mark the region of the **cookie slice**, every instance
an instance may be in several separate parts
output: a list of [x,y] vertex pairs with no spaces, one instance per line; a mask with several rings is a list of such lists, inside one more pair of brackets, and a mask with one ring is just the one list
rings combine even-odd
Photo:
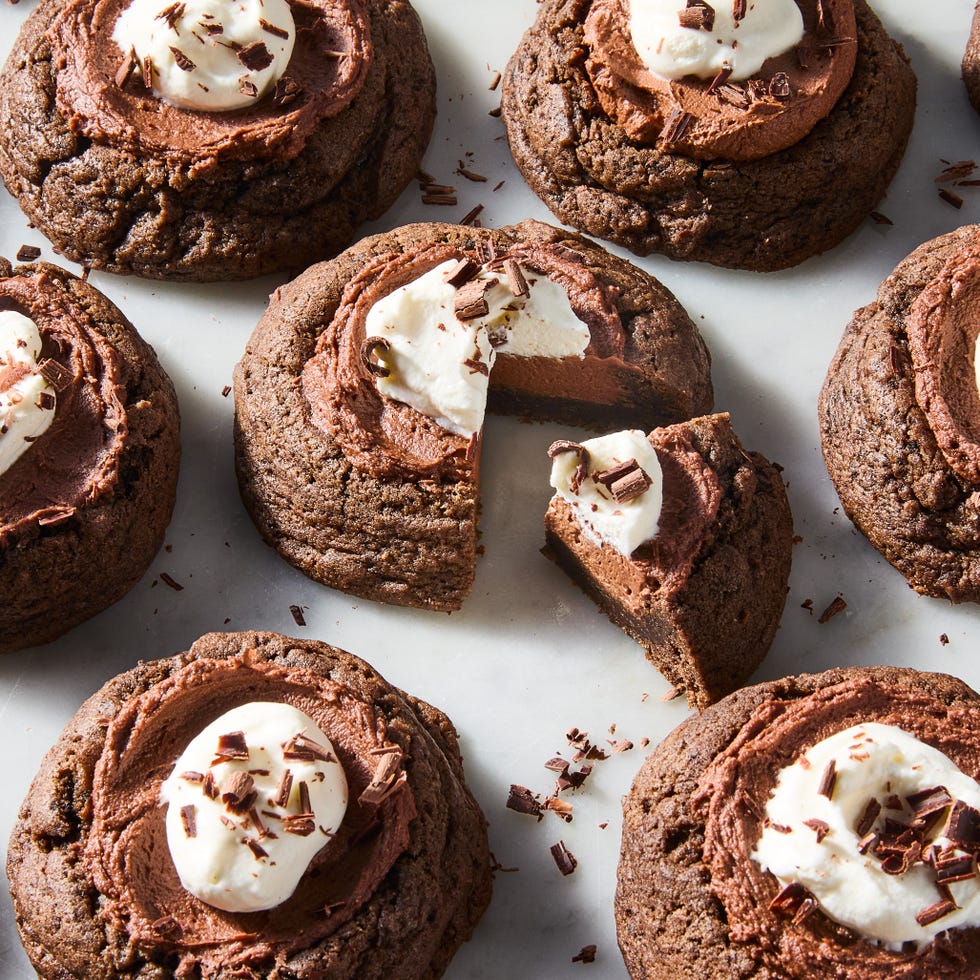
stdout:
[[843,335],[820,394],[819,411],[824,459],[847,515],[918,593],[961,601],[980,601],[980,401],[976,370],[977,307],[980,302],[980,226],[966,226],[924,244],[910,254],[879,287],[876,300],[857,312]]
[[975,9],[966,48],[963,56],[961,68],[963,80],[970,100],[975,109],[980,113],[980,4]]
[[726,415],[712,415],[650,432],[619,433],[580,443],[559,442],[552,445],[554,495],[545,516],[547,552],[613,622],[642,645],[648,658],[678,690],[686,692],[691,706],[702,709],[740,686],[762,661],[774,637],[785,601],[792,549],[792,517],[779,471],[759,454],[744,451]]
[[[652,419],[669,423],[709,411],[712,398],[709,355],[692,321],[669,292],[652,277],[579,237],[533,221],[496,231],[441,224],[412,225],[366,239],[331,262],[319,264],[276,292],[235,373],[237,471],[243,500],[264,538],[296,567],[325,584],[370,599],[440,610],[457,609],[472,585],[476,560],[479,466],[483,408],[592,426],[614,427]],[[414,332],[410,337],[393,326],[407,323]]]
[[0,469],[0,653],[50,641],[120,599],[137,582],[160,547],[173,510],[179,463],[179,413],[173,386],[153,352],[119,310],[95,288],[71,274],[45,262],[13,268],[0,259]]
[[[19,812],[9,846],[7,867],[21,938],[40,977],[98,980],[233,976],[253,980],[271,977],[439,977],[489,902],[491,884],[485,820],[465,785],[455,730],[444,714],[386,683],[366,662],[326,644],[265,633],[205,634],[185,654],[141,665],[111,680],[85,703],[45,759]],[[270,906],[257,899],[276,891],[275,876],[292,860],[297,864],[293,890]],[[322,787],[338,779],[345,789],[342,817],[322,804]],[[305,715],[302,731],[276,723],[281,713]],[[202,880],[221,893],[197,897]],[[195,762],[193,743],[206,731]]]
[[[791,677],[739,690],[678,727],[644,763],[624,804],[624,824],[615,906],[619,944],[631,977],[649,980],[714,977],[796,980],[818,976],[891,978],[974,977],[980,957],[979,879],[969,873],[951,886],[964,913],[940,904],[945,863],[956,860],[973,871],[978,837],[964,840],[964,827],[977,828],[976,793],[980,792],[980,742],[976,724],[980,695],[952,676],[888,667],[866,667]],[[770,871],[771,852],[760,862],[759,843],[776,835],[791,867]],[[933,795],[940,784],[951,792]]]

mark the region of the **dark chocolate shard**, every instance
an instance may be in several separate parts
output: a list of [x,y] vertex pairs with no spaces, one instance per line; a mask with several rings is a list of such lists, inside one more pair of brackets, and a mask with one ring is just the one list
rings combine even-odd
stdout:
[[286,29],[276,26],[263,18],[259,18],[259,24],[262,30],[274,36],[284,39],[289,39],[289,33]]
[[573,873],[577,867],[578,861],[567,847],[562,839],[558,842],[550,847],[550,851],[557,867],[564,877]]
[[488,314],[489,308],[486,293],[500,281],[494,278],[482,280],[472,280],[464,284],[457,292],[454,303],[454,312],[458,319],[462,321],[474,319]]
[[684,135],[694,119],[693,115],[681,109],[675,109],[668,118],[658,141],[668,146],[679,141]]
[[249,756],[246,739],[243,730],[223,734],[218,737],[215,755],[217,761],[234,760],[247,760]]
[[407,775],[402,769],[402,750],[397,746],[391,746],[391,751],[379,757],[379,761],[375,769],[371,782],[367,785],[358,798],[358,802],[362,805],[379,805],[402,785],[407,779]]
[[943,835],[950,840],[953,845],[971,854],[980,855],[980,811],[961,800],[956,800],[953,804],[947,819]]
[[792,93],[792,89],[788,75],[784,72],[776,72],[770,81],[769,86],[769,95],[775,98],[788,98]]
[[923,927],[928,926],[956,910],[956,903],[950,898],[943,898],[932,905],[922,909],[915,914],[915,918],[918,924]]
[[508,259],[504,261],[504,270],[510,291],[516,297],[528,297],[530,292],[530,288],[526,279],[522,272],[518,263],[512,259]]
[[458,289],[473,278],[479,272],[479,266],[473,260],[464,257],[458,260],[448,271],[445,276],[445,281],[450,285]]
[[335,762],[335,756],[324,746],[300,732],[282,745],[283,757],[288,760]]
[[194,804],[189,804],[181,807],[180,814],[182,825],[186,838],[196,838],[196,813],[197,809]]
[[540,821],[543,815],[540,803],[536,795],[528,788],[515,784],[511,784],[506,806],[518,813],[535,816]]
[[829,799],[833,799],[833,793],[836,782],[836,761],[832,758],[827,764],[821,776],[817,791],[818,795],[822,795]]
[[816,835],[816,842],[819,844],[824,840],[830,831],[829,823],[817,818],[803,820],[804,825],[814,831]]
[[237,52],[238,59],[244,67],[250,71],[259,72],[268,67],[273,62],[273,56],[263,41],[256,41],[247,45]]
[[222,801],[230,812],[237,814],[247,813],[256,801],[257,793],[254,788],[254,779],[246,772],[236,772],[226,781],[222,788],[221,797]]
[[174,46],[169,46],[175,62],[178,68],[186,72],[190,72],[196,70],[196,63],[182,50]]
[[634,457],[605,470],[594,472],[591,478],[597,483],[606,487],[618,503],[627,502],[643,494],[651,486],[652,481],[648,474],[641,468]]
[[881,811],[881,803],[874,797],[870,797],[855,828],[855,832],[859,838],[865,837],[871,830]]

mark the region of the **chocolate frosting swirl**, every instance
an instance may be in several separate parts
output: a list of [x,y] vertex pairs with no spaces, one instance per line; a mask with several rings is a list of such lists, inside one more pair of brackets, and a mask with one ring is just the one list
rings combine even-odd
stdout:
[[154,153],[195,170],[212,166],[216,158],[289,159],[297,155],[320,122],[343,111],[361,91],[373,57],[369,17],[361,0],[294,0],[291,6],[297,29],[294,50],[278,90],[291,92],[289,99],[268,95],[249,108],[233,112],[200,112],[172,106],[153,96],[134,73],[120,87],[114,79],[125,55],[111,38],[115,24],[127,0],[68,0],[56,16],[49,31],[59,78],[57,90],[58,109],[73,130],[95,141],[129,149],[139,154]]
[[916,400],[923,411],[945,459],[956,475],[968,485],[980,487],[980,395],[974,363],[977,339],[980,334],[980,236],[976,238],[948,260],[933,280],[927,284],[911,306],[906,327],[914,374]]
[[[303,368],[302,380],[314,423],[335,438],[354,465],[376,475],[420,476],[438,479],[476,478],[476,442],[446,430],[414,408],[382,396],[361,356],[367,314],[374,304],[447,260],[468,258],[480,264],[485,257],[443,244],[420,245],[399,254],[385,254],[369,262],[348,285],[330,325],[321,335],[314,355]],[[555,394],[560,394],[563,372],[565,383],[582,383],[582,372],[604,360],[622,361],[626,340],[610,287],[600,283],[574,250],[560,245],[530,243],[517,245],[505,254],[531,270],[545,275],[566,289],[573,312],[589,327],[591,338],[584,357],[555,358],[517,357],[498,352],[490,383],[499,369],[512,381],[522,370],[534,375],[545,361],[550,369],[559,367]]]
[[766,61],[755,77],[741,82],[688,76],[676,81],[663,78],[648,70],[632,45],[629,28],[629,0],[594,0],[585,23],[585,39],[589,52],[586,68],[603,109],[635,141],[642,144],[662,143],[668,150],[698,159],[752,160],[761,158],[798,143],[829,113],[851,80],[857,53],[857,28],[852,0],[797,0],[804,18],[805,36],[798,47]]
[[975,947],[978,930],[950,930],[915,952],[893,952],[875,945],[816,911],[797,924],[768,908],[780,889],[778,881],[750,858],[761,834],[767,801],[781,769],[795,762],[809,747],[837,732],[871,721],[896,726],[947,755],[966,775],[980,779],[980,747],[974,705],[948,705],[918,690],[882,684],[864,677],[829,686],[797,700],[767,700],[757,707],[727,749],[704,771],[692,802],[706,814],[703,859],[710,872],[710,890],[723,905],[732,942],[756,948],[771,975],[784,977],[843,976],[872,980],[917,980],[922,977],[965,976],[959,944],[970,933]]
[[[310,947],[349,921],[373,894],[409,842],[409,825],[415,814],[414,794],[404,781],[378,804],[357,802],[376,770],[380,757],[377,751],[388,744],[386,724],[348,688],[305,669],[252,660],[247,652],[230,660],[194,660],[125,705],[109,727],[92,783],[91,828],[80,861],[103,896],[99,911],[109,925],[127,933],[141,951],[171,952],[181,959],[176,975],[186,968],[211,977]],[[275,909],[251,913],[230,913],[208,906],[182,888],[166,843],[165,810],[159,803],[160,786],[188,742],[211,721],[235,706],[254,700],[285,702],[307,713],[331,741],[348,780],[350,803],[341,828],[316,856],[292,896]]]
[[43,269],[30,276],[14,276],[0,280],[0,309],[12,309],[34,320],[42,339],[41,362],[49,357],[66,369],[65,380],[58,383],[54,422],[2,476],[0,498],[0,544],[7,543],[31,528],[69,518],[78,509],[113,494],[119,482],[121,457],[128,432],[125,403],[126,369],[117,352],[94,325],[81,305],[68,306],[64,288]]

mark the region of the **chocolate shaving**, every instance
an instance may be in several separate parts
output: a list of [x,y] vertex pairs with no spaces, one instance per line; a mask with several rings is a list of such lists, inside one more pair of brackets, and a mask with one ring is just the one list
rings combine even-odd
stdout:
[[180,938],[183,934],[183,928],[173,916],[168,914],[157,919],[151,923],[151,928],[159,935],[172,938]]
[[430,205],[455,206],[458,202],[457,198],[455,194],[445,193],[426,193],[421,196],[422,203]]
[[457,168],[456,173],[471,181],[480,183],[487,182],[488,178],[483,175],[466,168],[461,162],[459,167]]
[[963,850],[975,854],[980,854],[980,811],[961,800],[955,800],[948,816],[943,834],[953,844]]
[[572,474],[570,481],[570,488],[573,493],[578,494],[582,483],[587,475],[587,469],[590,457],[587,449],[580,444],[567,440],[555,440],[548,449],[548,456],[552,459],[565,452],[573,452],[579,455],[579,462]]
[[816,835],[816,841],[819,845],[826,837],[830,830],[829,824],[822,820],[816,818],[812,818],[803,821],[804,825],[814,831]]
[[875,797],[871,797],[868,801],[862,814],[855,828],[855,832],[858,837],[862,838],[870,832],[881,811],[881,806],[879,801]]
[[837,596],[832,601],[818,618],[818,623],[822,625],[824,624],[847,608],[847,603],[841,596]]
[[733,0],[732,11],[733,20],[737,23],[746,17],[747,7],[747,0]]
[[300,781],[298,785],[298,789],[300,813],[303,815],[313,815],[313,810],[310,797],[308,785],[306,781]]
[[288,815],[283,820],[283,828],[285,832],[295,835],[306,837],[313,833],[316,828],[315,819],[311,813],[303,813],[295,815]]
[[557,867],[563,876],[568,876],[574,872],[578,864],[577,860],[562,839],[558,842],[550,847],[550,851]]
[[530,293],[530,287],[517,262],[512,259],[506,259],[503,265],[505,274],[510,291],[516,297],[528,297]]
[[770,903],[769,909],[776,912],[795,918],[813,897],[805,887],[798,882],[791,882],[784,887]]
[[893,226],[894,222],[885,215],[877,211],[870,212],[871,219],[875,224],[882,225]]
[[378,377],[389,377],[390,369],[377,360],[371,360],[377,356],[378,349],[387,353],[391,348],[390,342],[383,337],[373,336],[365,339],[360,348],[360,358],[368,372]]
[[592,478],[595,482],[606,487],[611,493],[617,503],[624,503],[642,495],[652,484],[652,480],[634,458],[604,470],[593,473]]
[[660,135],[659,142],[669,145],[675,143],[681,139],[694,120],[694,115],[680,109],[675,109],[669,117],[663,130]]
[[947,646],[950,641],[948,636],[946,633],[942,633],[939,638],[939,641],[942,646]]
[[245,772],[236,772],[227,780],[222,789],[221,798],[227,809],[234,814],[242,814],[247,812],[253,805],[257,797],[257,793],[254,788],[254,779]]
[[290,35],[288,31],[269,22],[263,18],[259,18],[259,24],[262,30],[281,39],[288,39]]
[[288,760],[335,762],[335,756],[327,749],[319,743],[303,734],[299,733],[282,745],[283,757]]
[[481,280],[471,280],[457,290],[454,305],[454,312],[458,319],[462,321],[473,319],[487,315],[489,308],[485,294],[500,281],[495,278]]
[[208,23],[202,25],[209,36],[215,36],[222,35],[224,32],[223,25],[219,23]]
[[836,783],[836,762],[832,758],[827,764],[822,774],[817,790],[818,794],[832,800],[834,788]]
[[218,736],[215,761],[235,760],[246,760],[250,757],[244,732],[239,731],[228,733]]
[[555,796],[549,796],[542,802],[542,809],[554,812],[561,819],[567,823],[571,822],[573,818],[574,805]]
[[704,30],[708,32],[713,30],[715,19],[715,9],[703,0],[688,0],[686,9],[678,11],[679,23],[681,27],[697,30]]
[[183,71],[190,72],[196,70],[196,64],[187,54],[177,47],[172,46],[168,46],[173,56],[177,67]]
[[540,802],[536,795],[528,788],[515,784],[511,784],[507,801],[506,807],[522,814],[536,816],[539,822],[543,816]]
[[179,774],[179,777],[187,782],[194,784],[203,783],[205,778],[203,773],[195,771],[186,771]]
[[459,224],[466,226],[473,224],[475,220],[482,211],[484,207],[482,204],[478,204],[468,212],[464,217],[460,219]]
[[283,809],[287,806],[292,787],[293,777],[291,770],[287,768],[282,775],[272,802]]
[[142,80],[146,89],[152,89],[152,80],[154,69],[152,60],[149,56],[145,56],[142,60],[141,70]]
[[252,852],[256,860],[260,860],[265,857],[268,857],[268,853],[261,845],[258,841],[252,838],[245,838],[243,842]]
[[286,78],[281,78],[276,84],[272,96],[273,101],[277,104],[284,107],[288,105],[296,99],[302,92],[301,87],[295,82]]
[[175,580],[167,572],[162,572],[160,575],[160,579],[169,587],[175,591],[182,591],[184,587]]
[[955,882],[969,880],[978,876],[977,857],[972,855],[957,856],[942,862],[936,862],[935,868],[937,884],[948,885]]
[[407,778],[405,773],[401,771],[402,755],[400,748],[394,746],[391,752],[381,756],[371,781],[362,792],[358,798],[358,802],[362,805],[378,805],[400,786]]
[[706,90],[708,94],[714,93],[718,92],[719,88],[725,84],[731,76],[733,69],[729,67],[723,67],[718,72]]
[[184,805],[180,810],[180,815],[184,833],[187,838],[196,838],[196,806],[193,804]]
[[221,393],[222,397],[227,398],[228,394],[230,394],[233,388],[229,385],[225,385],[222,389]]
[[861,837],[856,847],[859,853],[863,855],[870,850],[874,851],[880,840],[880,836],[876,833],[870,832]]
[[769,95],[775,98],[784,98],[789,97],[792,93],[792,89],[788,75],[784,72],[776,72],[770,81],[768,89]]
[[186,10],[186,5],[181,2],[175,2],[156,15],[155,19],[163,20],[169,28],[177,33],[177,24],[183,16]]
[[247,45],[237,52],[238,59],[243,66],[250,71],[261,72],[273,62],[273,56],[263,41],[256,41]]
[[479,271],[479,266],[473,260],[464,257],[458,260],[446,274],[444,278],[447,283],[457,289],[458,289],[473,278]]
[[208,798],[214,800],[218,798],[218,788],[212,772],[213,771],[209,770],[205,773],[202,785],[202,793]]
[[916,817],[921,818],[934,815],[943,811],[954,802],[946,787],[939,786],[919,791],[906,797],[906,801]]
[[950,898],[943,898],[932,905],[922,909],[915,914],[915,919],[919,925],[925,927],[935,922],[956,910],[956,903]]
[[288,607],[296,625],[302,627],[307,625],[303,613],[303,606],[292,604]]
[[238,89],[240,93],[246,96],[254,98],[258,96],[258,89],[256,85],[245,77],[243,77],[238,79]]
[[489,377],[489,368],[487,364],[479,359],[471,358],[467,358],[462,361],[462,364],[468,368],[471,374],[478,373]]
[[597,947],[594,943],[582,947],[578,954],[572,957],[572,962],[581,962],[587,964],[593,963],[596,958]]
[[49,392],[41,392],[37,403],[37,407],[43,410],[54,410],[56,403],[55,397]]
[[963,198],[951,191],[945,188],[940,188],[938,191],[938,196],[947,203],[955,208],[960,209],[963,204]]

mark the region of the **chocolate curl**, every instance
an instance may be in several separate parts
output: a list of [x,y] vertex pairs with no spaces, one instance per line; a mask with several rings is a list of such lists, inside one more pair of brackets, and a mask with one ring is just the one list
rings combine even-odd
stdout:
[[373,336],[365,339],[360,348],[360,358],[368,372],[375,376],[384,378],[390,375],[389,368],[377,360],[371,359],[377,357],[378,350],[386,352],[391,349],[390,342],[382,337]]
[[566,452],[575,452],[579,457],[579,462],[572,474],[570,481],[570,488],[574,494],[578,494],[582,483],[587,475],[587,469],[590,457],[587,449],[580,444],[567,440],[557,440],[551,444],[548,450],[548,456],[553,460],[559,455]]

